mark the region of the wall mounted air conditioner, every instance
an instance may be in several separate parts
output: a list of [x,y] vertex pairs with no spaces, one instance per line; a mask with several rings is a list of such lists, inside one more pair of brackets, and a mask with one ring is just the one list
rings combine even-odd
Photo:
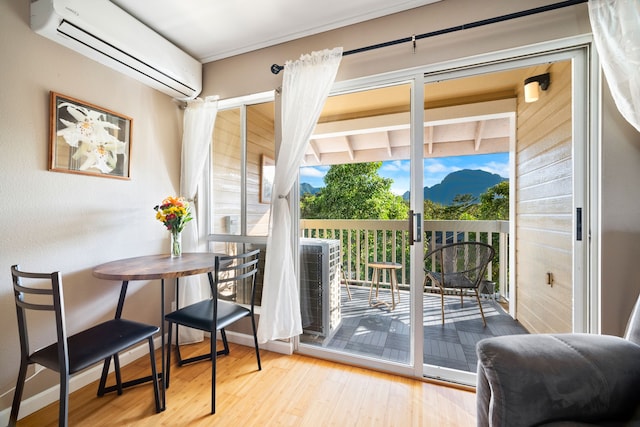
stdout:
[[195,98],[202,90],[202,64],[142,23],[108,0],[36,0],[31,3],[31,28],[37,33],[136,79],[177,99],[186,100]]

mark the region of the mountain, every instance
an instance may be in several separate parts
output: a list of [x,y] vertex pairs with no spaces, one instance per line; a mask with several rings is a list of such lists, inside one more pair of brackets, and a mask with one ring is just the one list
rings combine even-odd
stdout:
[[[464,169],[459,171],[453,172],[447,175],[442,182],[431,187],[424,187],[424,198],[443,205],[450,205],[456,195],[465,194],[470,194],[479,201],[479,197],[490,188],[506,179],[497,174],[493,174],[485,171]],[[315,195],[322,189],[315,187],[308,183],[300,183],[300,196],[309,193]],[[409,194],[408,190],[403,196],[403,200],[409,200]]]
[[[424,199],[445,205],[450,205],[456,195],[466,194],[470,194],[478,200],[480,196],[490,188],[506,179],[497,174],[493,174],[485,171],[464,169],[459,171],[453,172],[447,175],[442,182],[431,187],[424,187]],[[409,191],[403,195],[404,200],[409,200]]]
[[313,195],[317,194],[320,190],[320,188],[313,187],[311,184],[307,183],[301,183],[300,186],[300,195],[305,195],[303,194],[309,193]]

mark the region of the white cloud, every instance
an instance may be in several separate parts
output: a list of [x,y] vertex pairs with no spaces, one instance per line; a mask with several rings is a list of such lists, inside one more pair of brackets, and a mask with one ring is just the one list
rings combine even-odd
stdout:
[[460,170],[461,168],[457,166],[452,165],[448,165],[443,162],[434,160],[424,160],[424,169],[425,173],[434,174],[443,174],[445,175],[454,171]]
[[449,173],[457,171],[462,169],[461,167],[440,161],[429,159],[424,159],[424,185],[430,187],[441,182]]
[[318,178],[322,178],[325,176],[326,172],[328,169],[328,167],[302,167],[300,170],[300,176],[303,177]]
[[509,178],[509,166],[508,162],[490,162],[482,167],[482,169],[488,172],[497,174],[505,178]]
[[397,160],[395,161],[384,162],[380,170],[382,172],[387,173],[410,173],[410,161],[403,161]]

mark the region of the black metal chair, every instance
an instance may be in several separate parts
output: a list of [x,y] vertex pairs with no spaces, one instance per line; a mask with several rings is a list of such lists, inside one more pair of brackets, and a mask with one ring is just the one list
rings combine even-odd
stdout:
[[[260,249],[237,255],[215,256],[215,270],[213,276],[209,275],[212,297],[177,310],[166,315],[165,319],[169,322],[168,329],[168,342],[172,343],[173,324],[185,326],[211,333],[210,352],[182,360],[180,353],[180,347],[176,338],[176,347],[179,366],[193,362],[210,359],[212,363],[211,394],[211,413],[215,414],[216,366],[216,357],[212,357],[213,354],[220,355],[230,354],[225,328],[239,320],[245,317],[250,317],[252,325],[255,351],[259,370],[261,370],[261,365],[254,311],[255,289]],[[218,286],[237,286],[249,282],[251,301],[249,308],[234,302],[218,299]],[[169,388],[171,358],[171,352],[169,350],[167,360],[165,386]],[[220,331],[224,349],[216,351],[216,331]]]
[[[9,426],[16,426],[28,365],[35,363],[60,373],[59,426],[68,426],[69,385],[70,375],[96,364],[113,358],[114,362],[118,394],[122,394],[122,385],[118,353],[146,339],[148,340],[152,373],[156,411],[160,413],[159,386],[155,361],[153,335],[159,331],[158,327],[122,319],[115,319],[104,322],[68,337],[66,330],[62,278],[60,272],[45,273],[22,272],[18,265],[11,266],[20,340],[21,360],[9,422]],[[54,313],[57,337],[56,342],[32,352],[28,337],[27,310],[49,311]],[[102,395],[105,389],[102,383],[97,395]]]
[[484,278],[487,267],[492,260],[495,254],[493,247],[485,243],[467,241],[449,244],[438,247],[425,255],[425,287],[429,279],[436,286],[441,296],[442,321],[444,325],[445,316],[444,311],[444,296],[446,292],[459,292],[462,307],[464,291],[473,291],[477,300],[484,326],[487,326],[479,296],[478,289]]

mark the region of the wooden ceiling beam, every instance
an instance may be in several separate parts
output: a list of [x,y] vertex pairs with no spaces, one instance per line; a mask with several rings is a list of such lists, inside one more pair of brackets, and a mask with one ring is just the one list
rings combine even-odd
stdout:
[[391,132],[387,131],[384,133],[385,141],[385,145],[389,158],[393,158],[392,151],[390,135],[390,133]]
[[434,127],[436,126],[429,126],[425,128],[426,132],[425,133],[425,145],[427,146],[427,150],[428,154],[433,154],[433,147]]
[[355,160],[355,154],[351,140],[351,137],[348,135],[346,135],[345,138],[344,138],[347,149],[349,156],[349,157],[352,161]]
[[311,140],[309,144],[310,149],[311,148],[313,156],[320,165],[321,162],[321,154],[318,148],[317,144],[315,140]]
[[475,145],[474,147],[475,151],[479,151],[482,139],[482,136],[484,128],[486,122],[485,120],[481,120],[476,123],[475,136],[474,141],[475,139]]

